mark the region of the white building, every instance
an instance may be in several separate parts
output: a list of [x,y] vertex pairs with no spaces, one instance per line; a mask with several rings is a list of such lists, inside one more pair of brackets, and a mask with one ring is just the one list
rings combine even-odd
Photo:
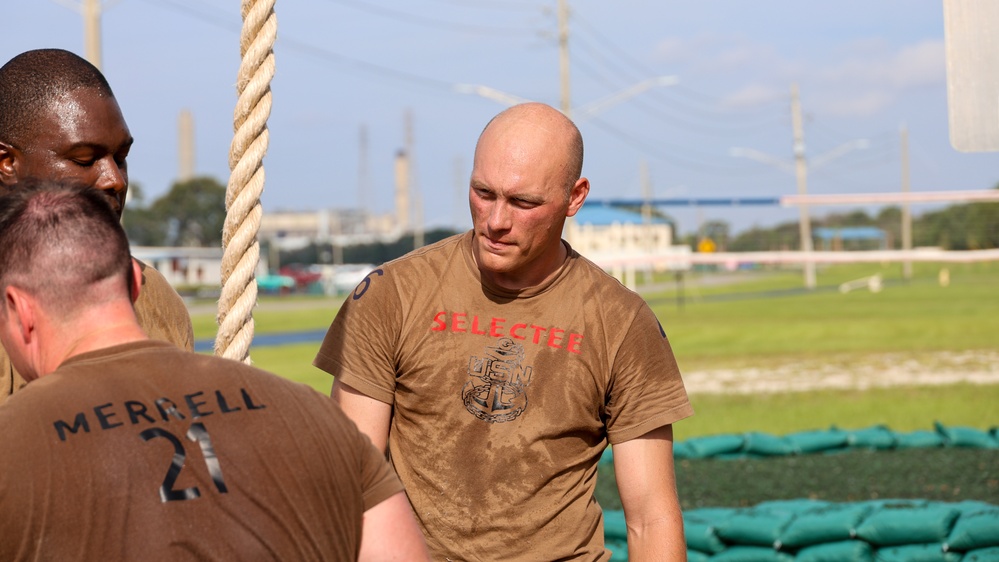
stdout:
[[640,213],[616,207],[597,205],[584,205],[565,225],[563,236],[575,250],[614,275],[630,288],[635,289],[636,270],[645,272],[648,280],[653,271],[682,270],[689,269],[690,248],[686,246],[676,246],[672,245],[673,225],[665,218],[654,216],[644,216]]
[[[133,246],[130,251],[134,257],[151,266],[161,273],[173,287],[187,287],[221,286],[221,267],[223,255],[223,248],[183,247],[155,247]],[[268,269],[266,256],[261,255],[256,270],[256,276],[266,275]]]

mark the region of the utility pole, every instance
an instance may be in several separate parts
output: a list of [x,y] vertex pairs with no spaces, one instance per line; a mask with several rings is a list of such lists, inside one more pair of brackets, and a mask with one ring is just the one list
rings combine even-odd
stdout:
[[178,181],[182,183],[192,180],[195,174],[194,133],[193,116],[189,110],[184,109],[179,113],[178,124],[178,149],[179,153],[178,172]]
[[[798,85],[794,82],[791,86],[791,104],[793,135],[794,142],[793,149],[798,191],[799,195],[807,195],[807,163],[805,157],[805,148],[803,136],[803,123],[799,95]],[[807,289],[814,289],[816,285],[815,263],[811,261],[813,248],[809,212],[807,204],[803,202],[799,205],[800,215],[800,227],[801,249],[804,260],[804,282]]]
[[100,70],[102,70],[101,50],[101,13],[102,9],[100,0],[81,0],[81,10],[84,22],[84,31],[85,53],[86,59],[92,64]]
[[[640,163],[640,180],[643,198],[643,203],[641,211],[643,230],[642,240],[644,247],[643,249],[647,256],[651,256],[655,251],[652,228],[652,186],[647,161],[643,159]],[[651,286],[653,276],[651,265],[646,265],[644,273],[644,283]]]
[[[907,127],[903,124],[900,131],[901,173],[901,189],[904,194],[908,194],[910,190],[909,156],[908,149],[908,134]],[[912,249],[912,224],[910,203],[905,199],[902,205],[902,222],[901,226],[902,248],[905,252]],[[903,261],[903,277],[907,280],[911,279],[912,275],[912,262],[908,258]]]
[[560,58],[561,100],[561,110],[566,116],[571,118],[570,74],[569,64],[568,39],[569,30],[568,27],[568,9],[567,0],[559,0],[558,5],[559,46]]

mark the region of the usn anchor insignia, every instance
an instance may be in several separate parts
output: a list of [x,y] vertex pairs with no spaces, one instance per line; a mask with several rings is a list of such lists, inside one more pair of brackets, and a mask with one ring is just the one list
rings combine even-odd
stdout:
[[501,338],[496,346],[487,346],[483,357],[471,356],[468,367],[468,375],[479,381],[467,381],[462,390],[462,397],[466,409],[477,418],[492,423],[511,421],[519,416],[527,407],[526,387],[530,385],[533,367],[522,365],[524,358],[524,347],[516,343],[510,338]]

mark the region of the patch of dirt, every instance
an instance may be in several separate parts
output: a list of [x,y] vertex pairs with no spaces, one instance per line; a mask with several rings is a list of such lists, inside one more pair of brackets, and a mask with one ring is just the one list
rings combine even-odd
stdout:
[[737,393],[741,394],[789,392],[823,389],[869,389],[903,385],[912,386],[946,385],[962,382],[976,384],[999,384],[999,351],[987,350],[957,352],[889,353],[848,357],[841,361],[824,359],[809,359],[792,362],[778,362],[759,367],[724,368],[726,367],[684,370],[683,379],[688,393]]

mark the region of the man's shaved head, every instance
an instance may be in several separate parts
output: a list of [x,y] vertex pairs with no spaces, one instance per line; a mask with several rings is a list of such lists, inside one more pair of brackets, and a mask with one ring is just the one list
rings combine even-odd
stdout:
[[81,88],[93,89],[108,97],[114,97],[109,84],[103,75],[95,66],[72,52],[60,49],[41,49],[28,51],[14,57],[0,68],[0,140],[23,148],[32,133],[37,115],[54,101],[68,93]]
[[500,130],[506,134],[517,131],[522,133],[533,132],[532,137],[545,140],[551,151],[562,150],[562,155],[553,155],[554,159],[562,169],[565,191],[567,196],[577,180],[581,177],[584,151],[582,136],[574,123],[561,112],[546,104],[530,102],[514,106],[503,111],[489,121],[479,136],[479,145],[487,134],[491,134]]

